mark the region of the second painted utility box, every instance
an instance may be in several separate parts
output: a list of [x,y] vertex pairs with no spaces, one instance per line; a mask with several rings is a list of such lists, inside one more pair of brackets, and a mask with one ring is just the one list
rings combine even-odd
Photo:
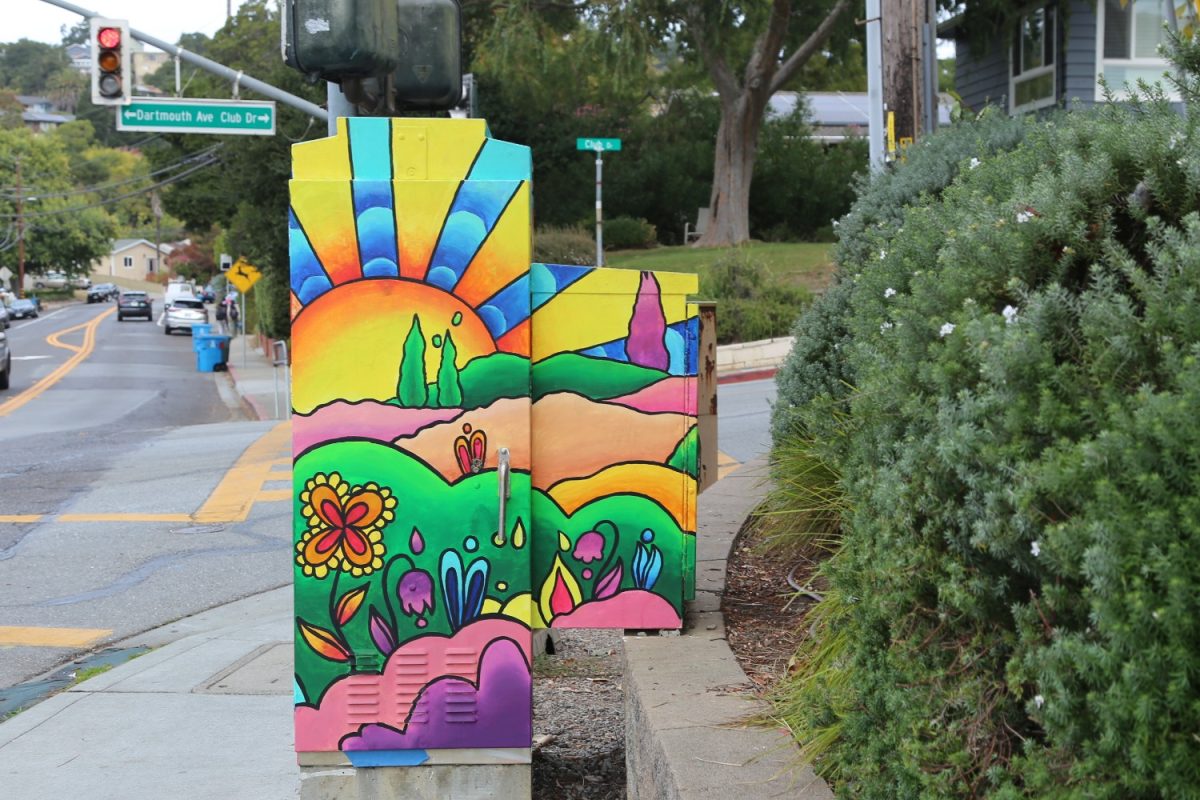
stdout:
[[329,764],[331,752],[357,766],[522,763],[530,761],[532,630],[542,627],[678,628],[694,585],[697,469],[696,382],[698,319],[685,297],[696,291],[696,276],[531,263],[531,162],[529,149],[489,138],[483,120],[353,118],[339,120],[338,136],[295,146],[290,219],[293,369],[296,746],[304,762]]

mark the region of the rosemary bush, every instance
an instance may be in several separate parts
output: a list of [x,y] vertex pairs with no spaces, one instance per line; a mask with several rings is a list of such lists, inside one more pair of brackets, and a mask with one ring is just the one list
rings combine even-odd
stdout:
[[1036,120],[980,119],[929,139],[897,171],[874,179],[840,227],[840,282],[799,319],[796,353],[781,374],[775,430],[778,448],[806,441],[840,480],[840,546],[823,568],[831,589],[775,707],[843,798],[1200,798],[1200,290],[1200,142],[1196,43],[1178,42],[1174,56],[1183,69],[1184,115],[1151,88],[1132,101]]

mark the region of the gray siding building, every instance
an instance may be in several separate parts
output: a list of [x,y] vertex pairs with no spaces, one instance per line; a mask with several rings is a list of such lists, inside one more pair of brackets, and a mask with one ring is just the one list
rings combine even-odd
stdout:
[[1102,77],[1119,98],[1139,79],[1166,84],[1162,75],[1170,68],[1158,49],[1166,37],[1165,27],[1196,25],[1198,12],[1194,3],[1181,4],[1166,0],[1043,0],[1026,5],[1009,30],[999,31],[985,41],[969,41],[962,34],[958,17],[941,25],[940,36],[956,41],[956,89],[966,107],[976,111],[991,103],[1015,114],[1050,107],[1077,108],[1091,106],[1103,99]]

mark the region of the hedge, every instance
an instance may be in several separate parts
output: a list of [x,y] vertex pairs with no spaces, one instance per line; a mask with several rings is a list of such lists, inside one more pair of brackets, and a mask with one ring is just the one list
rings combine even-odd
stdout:
[[[1200,798],[1200,192],[1197,45],[1186,41],[1172,54],[1184,67],[1185,114],[1146,87],[1132,101],[1032,120],[1008,120],[989,113],[914,147],[907,163],[869,183],[839,229],[840,282],[799,319],[794,357],[780,374],[774,434],[779,452],[805,451],[836,475],[841,524],[836,551],[821,567],[830,588],[808,623],[814,632],[797,655],[797,670],[776,698],[776,708],[842,798]],[[778,460],[779,477],[787,479],[791,458]]]

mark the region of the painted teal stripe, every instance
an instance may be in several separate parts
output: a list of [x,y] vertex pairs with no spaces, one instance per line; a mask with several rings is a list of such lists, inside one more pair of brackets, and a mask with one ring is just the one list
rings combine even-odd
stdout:
[[487,139],[471,170],[467,180],[478,181],[511,181],[532,180],[532,160],[530,147],[492,139]]
[[390,121],[386,118],[357,117],[348,119],[348,127],[353,178],[357,180],[379,180],[390,181],[392,178],[390,130]]

